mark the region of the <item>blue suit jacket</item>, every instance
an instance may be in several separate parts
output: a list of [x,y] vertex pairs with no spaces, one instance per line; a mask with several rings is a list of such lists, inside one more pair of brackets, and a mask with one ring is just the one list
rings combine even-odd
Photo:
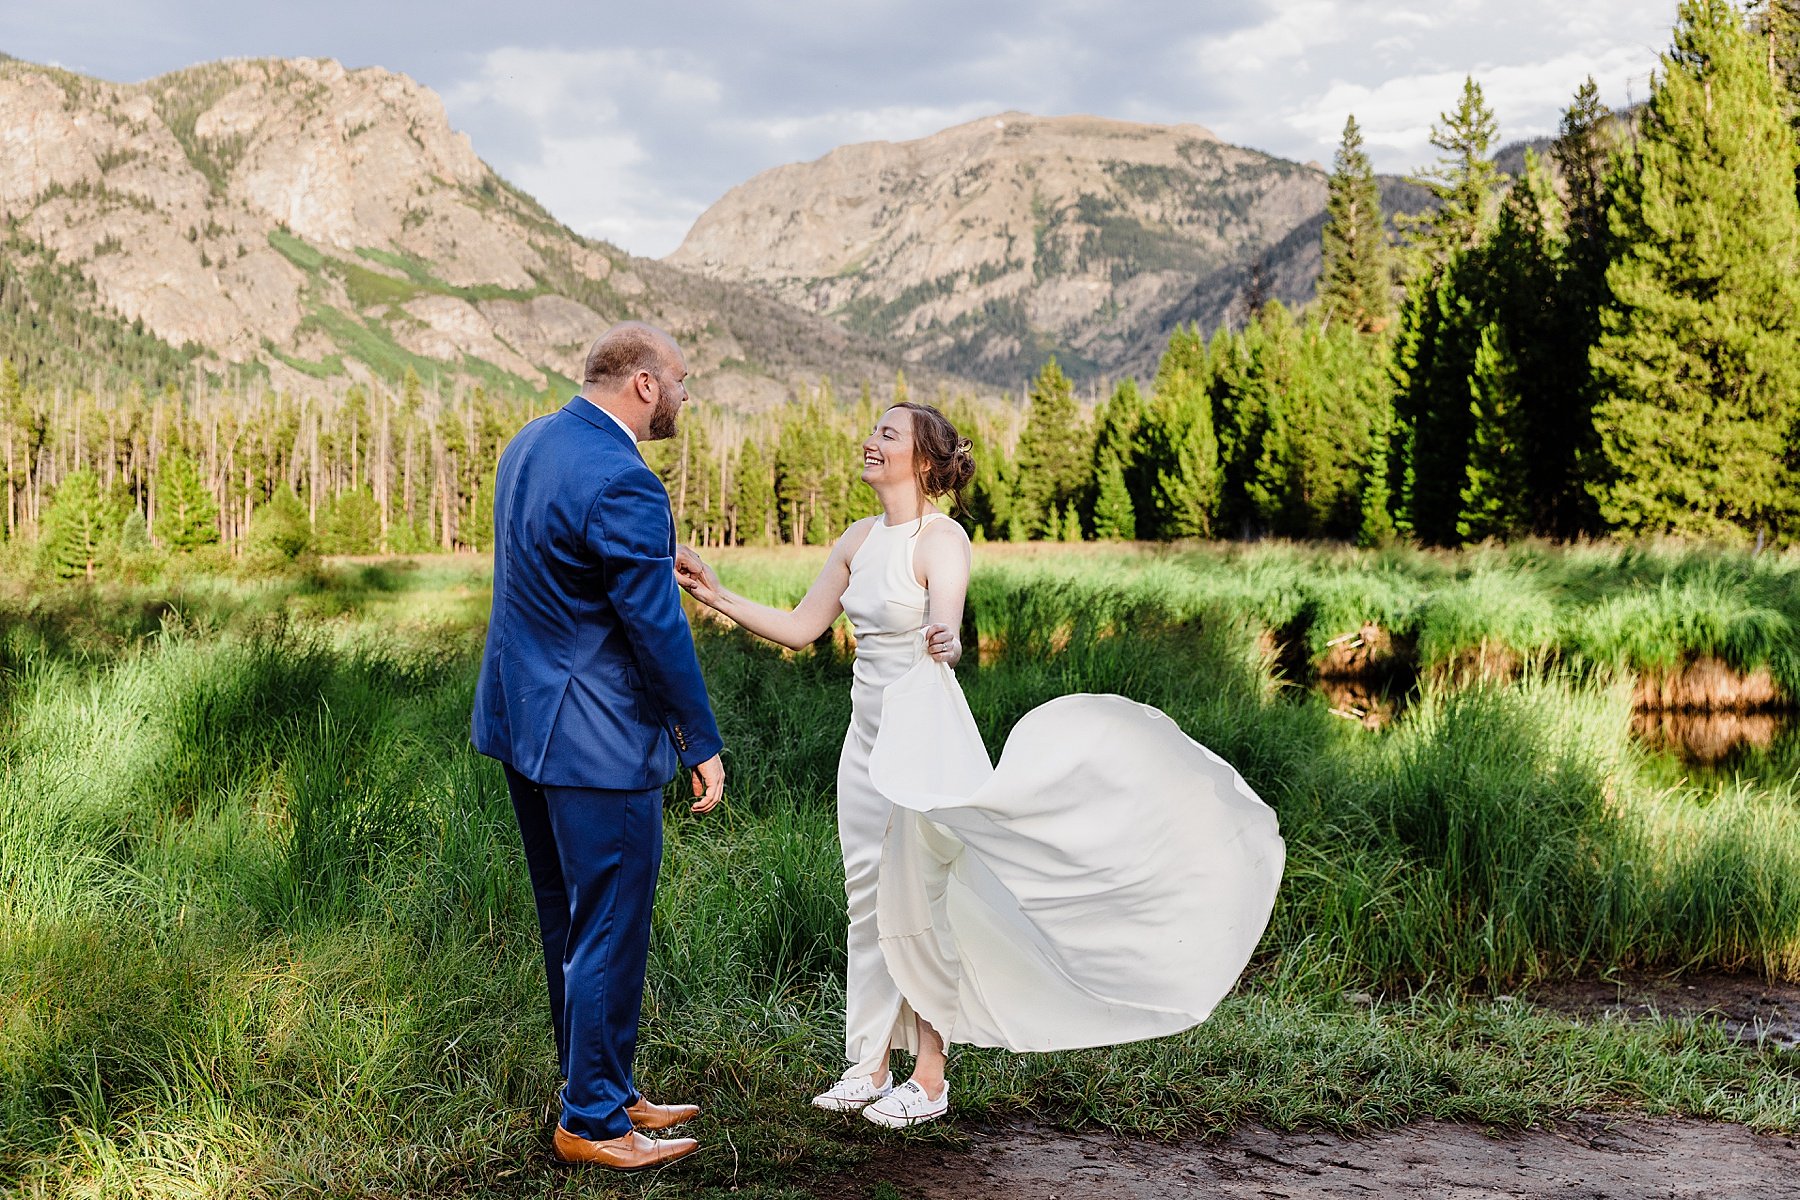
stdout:
[[493,603],[472,721],[473,745],[541,785],[627,790],[660,787],[674,776],[677,756],[691,768],[722,749],[673,571],[675,543],[667,493],[623,429],[579,395],[560,411],[527,424],[502,453],[496,478]]

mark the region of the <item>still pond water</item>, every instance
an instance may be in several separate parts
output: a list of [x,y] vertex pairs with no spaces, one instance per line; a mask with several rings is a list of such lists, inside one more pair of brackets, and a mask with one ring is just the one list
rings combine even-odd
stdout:
[[[1786,778],[1800,767],[1800,711],[1787,709],[1747,711],[1636,711],[1631,726],[1636,739],[1659,760],[1698,783],[1709,780],[1727,782],[1736,776]],[[1347,680],[1320,680],[1313,685],[1335,714],[1371,730],[1383,728],[1404,717],[1408,697],[1404,691]]]

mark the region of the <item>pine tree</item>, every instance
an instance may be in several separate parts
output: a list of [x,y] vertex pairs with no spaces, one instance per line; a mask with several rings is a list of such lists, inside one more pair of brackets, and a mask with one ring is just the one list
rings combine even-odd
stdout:
[[[1108,401],[1100,407],[1095,420],[1095,447],[1096,463],[1100,462],[1100,456],[1109,454],[1126,467],[1132,461],[1134,442],[1145,415],[1145,406],[1136,381],[1128,377],[1118,383]],[[1184,336],[1185,330],[1177,328],[1176,337]]]
[[[1122,398],[1121,418],[1128,409],[1135,410],[1131,444],[1121,463],[1139,538],[1160,539],[1169,536],[1159,529],[1159,475],[1174,452],[1166,422],[1153,420],[1156,396],[1197,387],[1204,393],[1212,381],[1214,349],[1201,337],[1197,325],[1176,325],[1160,358],[1148,398],[1139,393],[1134,383],[1128,392],[1116,391],[1110,408],[1119,407]],[[1234,335],[1223,325],[1216,331],[1215,346],[1224,347]],[[1217,441],[1215,437],[1213,471],[1217,475]],[[1211,398],[1207,399],[1209,419],[1212,414]],[[1115,430],[1121,422],[1112,420]]]
[[[279,570],[294,563],[312,549],[312,534],[305,505],[291,489],[283,487],[253,513],[245,544],[245,561],[254,569],[268,571]],[[435,544],[428,535],[420,534],[427,548]]]
[[1014,501],[1016,486],[1016,468],[1012,459],[1004,453],[998,443],[985,438],[979,426],[964,418],[957,423],[972,438],[976,472],[965,494],[969,517],[978,532],[985,532],[989,538],[1011,540],[1010,529],[1014,522]]
[[0,514],[0,529],[8,538],[16,535],[22,522],[20,499],[27,482],[30,451],[27,430],[31,416],[24,401],[23,386],[18,370],[10,357],[0,357],[0,438],[4,438],[4,446],[0,448],[0,469],[5,471],[5,512]]
[[775,492],[778,527],[791,544],[826,544],[835,536],[833,500],[841,485],[839,477],[852,460],[835,429],[835,420],[822,393],[811,393],[803,403],[785,409],[775,449]]
[[1137,440],[1146,415],[1144,403],[1134,380],[1127,378],[1117,385],[1112,395],[1096,415],[1094,462],[1095,495],[1093,513],[1095,537],[1107,540],[1130,540],[1136,537],[1136,508],[1126,477],[1134,465]]
[[154,550],[149,538],[147,525],[140,510],[132,507],[127,509],[125,517],[120,529],[119,546],[122,556],[140,556],[152,554]]
[[1472,431],[1468,381],[1474,372],[1486,304],[1480,248],[1491,228],[1502,176],[1490,158],[1498,127],[1478,84],[1468,78],[1457,106],[1432,127],[1431,142],[1442,154],[1437,164],[1421,171],[1414,181],[1429,189],[1439,204],[1431,214],[1404,222],[1412,232],[1409,249],[1418,267],[1402,308],[1394,359],[1396,431],[1390,442],[1390,482],[1399,499],[1396,525],[1429,544],[1455,544]]
[[773,494],[770,466],[756,439],[747,439],[740,448],[733,475],[732,526],[739,544],[760,546],[767,545],[773,540],[771,513]]
[[1541,502],[1540,532],[1563,538],[1600,532],[1600,523],[1588,485],[1599,474],[1600,454],[1593,413],[1598,396],[1589,356],[1600,335],[1600,313],[1606,294],[1605,274],[1610,251],[1607,217],[1609,171],[1621,142],[1610,112],[1600,101],[1597,87],[1591,76],[1578,90],[1564,116],[1552,153],[1567,190],[1564,262],[1558,275],[1553,312],[1546,317],[1553,334],[1548,354],[1561,380],[1567,404],[1544,423],[1554,448],[1560,482]]
[[1613,192],[1608,224],[1618,250],[1605,276],[1610,297],[1591,362],[1606,398],[1595,408],[1608,475],[1593,487],[1604,519],[1625,530],[1713,536],[1783,526],[1800,510],[1795,483],[1796,396],[1800,393],[1800,210],[1794,202],[1796,143],[1782,116],[1765,54],[1728,0],[1683,0],[1672,50],[1666,54],[1641,125],[1635,170],[1621,173]]
[[1468,77],[1455,110],[1442,114],[1431,130],[1430,144],[1442,153],[1438,163],[1419,172],[1411,181],[1429,190],[1438,205],[1428,216],[1410,219],[1405,223],[1416,230],[1414,246],[1424,254],[1428,268],[1441,271],[1455,252],[1475,248],[1490,223],[1503,177],[1491,158],[1499,127],[1478,83]]
[[[1306,523],[1294,508],[1304,508],[1304,443],[1319,423],[1320,391],[1308,377],[1304,343],[1292,313],[1280,303],[1271,303],[1231,341],[1216,363],[1210,392],[1218,428],[1221,523],[1248,536],[1258,532],[1295,533],[1294,525]],[[1345,324],[1337,329],[1349,337],[1359,336]]]
[[1800,0],[1762,0],[1756,7],[1753,30],[1765,44],[1767,62],[1776,84],[1778,99],[1797,140],[1800,140]]
[[805,544],[822,546],[829,545],[833,542],[840,531],[833,519],[832,508],[825,504],[819,504],[812,507],[805,529]]
[[[318,537],[319,547],[323,553],[345,555],[362,555],[374,553],[378,548],[381,536],[379,511],[371,491],[366,486],[349,490],[334,497],[326,511]],[[463,540],[472,546],[480,544],[474,530],[464,530]],[[487,512],[487,534],[480,539],[491,543],[492,529],[492,509]]]
[[[471,505],[469,518],[463,539],[472,549],[481,552],[491,552],[494,544],[495,524],[494,498],[497,485],[497,462],[490,466]],[[373,521],[373,548],[380,551],[382,539],[380,507],[369,491],[370,516]]]
[[1135,512],[1120,460],[1116,453],[1108,452],[1103,457],[1098,473],[1094,518],[1096,538],[1103,540],[1132,540],[1137,536]]
[[219,541],[217,505],[191,456],[184,451],[165,455],[158,469],[157,483],[155,536],[165,548],[176,552],[187,552]]
[[1270,305],[1245,339],[1250,351],[1238,384],[1239,390],[1226,407],[1241,418],[1253,412],[1260,414],[1260,426],[1253,435],[1236,438],[1240,448],[1227,463],[1226,493],[1239,502],[1250,526],[1282,536],[1297,535],[1294,503],[1304,486],[1300,475],[1304,453],[1298,442],[1315,420],[1316,390],[1306,375],[1300,332],[1285,306]]
[[0,357],[0,419],[17,420],[23,400],[23,390],[22,381],[17,367],[11,358]]
[[421,378],[410,364],[403,373],[400,407],[403,414],[410,416],[418,414],[423,406],[423,384]]
[[1391,338],[1362,335],[1345,326],[1326,326],[1310,316],[1303,329],[1301,371],[1310,395],[1303,409],[1309,421],[1294,426],[1288,441],[1299,463],[1292,476],[1299,488],[1282,504],[1296,536],[1354,538],[1363,525],[1363,496],[1373,464],[1383,450],[1392,422]]
[[[1158,539],[1211,536],[1218,514],[1221,487],[1218,440],[1215,434],[1205,350],[1195,332],[1185,339],[1173,338],[1159,365],[1154,392],[1142,429],[1135,465],[1150,475],[1149,525]],[[1145,533],[1144,509],[1136,511],[1140,535]]]
[[1398,532],[1393,513],[1394,497],[1390,479],[1390,460],[1393,442],[1393,414],[1390,406],[1378,412],[1376,423],[1372,426],[1370,456],[1364,472],[1359,498],[1359,522],[1355,540],[1359,546],[1374,547],[1387,545],[1396,539]]
[[1380,190],[1353,114],[1347,119],[1329,182],[1325,224],[1322,235],[1323,269],[1319,286],[1320,304],[1328,320],[1347,322],[1363,332],[1380,331],[1390,322],[1392,309],[1389,255],[1380,202]]
[[1224,502],[1236,527],[1304,538],[1354,536],[1362,523],[1361,501],[1378,426],[1385,431],[1392,410],[1388,338],[1361,333],[1348,323],[1331,323],[1315,311],[1300,319],[1280,304],[1271,304],[1221,358],[1212,389],[1213,406],[1221,415],[1220,436]]
[[1071,502],[1063,517],[1060,529],[1060,540],[1069,543],[1077,543],[1084,540],[1084,533],[1078,507]]
[[57,488],[45,515],[39,552],[48,571],[60,577],[93,579],[115,557],[124,515],[102,492],[97,474],[84,467],[68,474]]
[[[1465,473],[1462,536],[1480,538],[1578,532],[1586,509],[1577,502],[1584,491],[1578,462],[1592,425],[1587,403],[1587,374],[1579,370],[1581,313],[1568,311],[1576,301],[1564,285],[1567,259],[1563,207],[1545,163],[1528,148],[1523,175],[1507,195],[1493,236],[1469,262],[1478,273],[1484,320],[1470,377],[1471,414],[1469,460]],[[1484,457],[1502,449],[1512,460],[1503,464]]]
[[1391,443],[1390,478],[1397,499],[1396,526],[1421,541],[1433,545],[1453,545],[1460,539],[1455,526],[1461,510],[1461,491],[1466,481],[1469,443],[1472,427],[1468,388],[1482,324],[1472,287],[1476,264],[1469,254],[1459,252],[1440,275],[1422,273],[1413,279],[1402,311],[1394,358],[1396,431]]
[[1053,357],[1048,360],[1031,386],[1029,415],[1017,449],[1016,516],[1031,534],[1054,538],[1061,532],[1050,513],[1082,500],[1092,481],[1091,454],[1073,395],[1073,385]]
[[150,540],[147,525],[142,510],[126,504],[124,518],[119,531],[116,562],[120,576],[131,582],[143,582],[153,577],[162,563],[162,557]]
[[1605,233],[1606,185],[1611,156],[1617,141],[1611,134],[1611,111],[1600,101],[1598,88],[1591,75],[1578,89],[1569,107],[1565,110],[1551,153],[1560,171],[1566,191],[1570,237],[1598,241]]
[[1483,329],[1470,384],[1473,429],[1457,531],[1463,540],[1512,539],[1530,533],[1526,415],[1519,385],[1519,369],[1503,326],[1492,322]]

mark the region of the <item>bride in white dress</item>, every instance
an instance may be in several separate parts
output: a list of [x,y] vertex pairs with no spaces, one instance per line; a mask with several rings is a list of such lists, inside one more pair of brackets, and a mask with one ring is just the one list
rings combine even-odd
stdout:
[[[972,555],[967,535],[930,502],[959,491],[974,473],[970,445],[936,408],[902,403],[887,410],[863,446],[863,479],[877,492],[884,513],[855,523],[839,540],[809,592],[791,612],[757,604],[723,588],[710,567],[684,547],[676,565],[680,582],[693,596],[757,635],[798,650],[826,632],[840,611],[848,615],[856,638],[852,718],[839,763],[838,806],[849,920],[846,992],[846,1073],[812,1102],[896,1128],[934,1119],[949,1110],[945,1047],[954,1042],[1036,1052],[1110,1044],[1171,1034],[1201,1022],[1235,982],[1266,927],[1285,858],[1274,816],[1231,767],[1154,709],[1115,695],[1071,695],[1041,705],[1014,726],[997,766],[992,765],[954,675]],[[912,1077],[895,1088],[888,1061],[896,1048],[916,1056]]]

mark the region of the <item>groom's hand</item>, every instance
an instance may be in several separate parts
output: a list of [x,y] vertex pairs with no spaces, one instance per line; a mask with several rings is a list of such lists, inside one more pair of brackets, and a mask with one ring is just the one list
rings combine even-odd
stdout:
[[696,814],[706,813],[716,806],[724,795],[724,774],[721,757],[716,755],[693,768],[691,775],[693,793],[697,800],[691,805],[691,811]]
[[677,551],[675,567],[678,584],[700,602],[709,606],[716,606],[720,590],[718,578],[711,568],[691,547],[680,545]]

